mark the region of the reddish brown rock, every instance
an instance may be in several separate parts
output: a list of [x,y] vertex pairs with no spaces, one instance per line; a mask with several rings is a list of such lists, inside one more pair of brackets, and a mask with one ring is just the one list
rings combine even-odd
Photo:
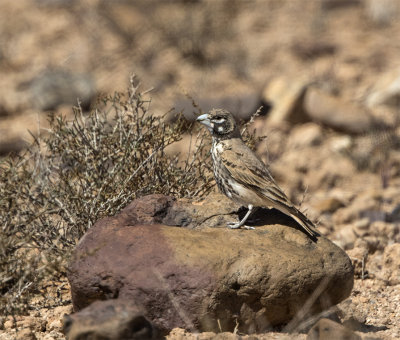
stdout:
[[[256,230],[231,230],[226,228],[226,221],[234,219],[237,208],[221,195],[214,195],[202,202],[176,201],[163,195],[154,195],[135,200],[116,217],[104,219],[95,224],[81,240],[75,251],[68,276],[71,285],[74,308],[79,310],[98,300],[116,298],[128,301],[142,309],[147,319],[152,321],[157,328],[166,331],[179,327],[195,331],[233,331],[238,321],[240,331],[248,333],[265,330],[272,326],[287,323],[298,313],[306,314],[318,312],[341,301],[349,295],[353,284],[353,269],[347,255],[331,242],[322,237],[315,243],[306,236],[290,218],[273,210],[263,210],[256,215]],[[309,307],[304,307],[307,300]]]

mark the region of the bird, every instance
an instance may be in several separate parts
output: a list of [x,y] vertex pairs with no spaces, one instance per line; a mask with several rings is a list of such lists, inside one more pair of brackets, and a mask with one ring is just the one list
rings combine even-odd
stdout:
[[201,115],[197,117],[197,121],[207,127],[212,137],[211,155],[213,163],[213,170],[215,179],[218,187],[221,192],[233,201],[243,206],[247,206],[248,210],[243,219],[238,222],[228,222],[228,228],[235,229],[243,227],[247,229],[255,229],[244,225],[255,208],[275,208],[283,213],[292,217],[302,228],[305,233],[314,240],[320,235],[315,229],[313,222],[309,219],[300,211],[295,206],[277,184],[271,174],[268,168],[258,156],[247,146],[243,140],[238,126],[232,114],[228,111],[224,109],[214,109],[209,112]]

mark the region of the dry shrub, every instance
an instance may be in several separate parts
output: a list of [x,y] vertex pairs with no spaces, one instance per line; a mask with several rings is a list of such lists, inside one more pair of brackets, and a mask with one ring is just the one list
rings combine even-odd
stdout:
[[[176,156],[167,156],[164,151],[166,147],[181,139],[182,133],[190,131],[195,132],[192,126],[180,117],[173,123],[165,123],[162,117],[155,117],[149,111],[149,102],[133,82],[126,94],[118,93],[105,99],[88,115],[84,115],[80,107],[74,108],[75,117],[71,123],[60,117],[51,116],[49,130],[45,137],[37,138],[23,155],[7,158],[0,163],[0,315],[5,315],[24,312],[44,290],[45,282],[65,278],[65,264],[69,253],[80,238],[98,219],[115,214],[136,197],[153,193],[159,193],[181,197],[204,196],[212,187],[208,158],[209,150],[203,140],[206,131],[199,130],[197,140],[201,141],[194,146],[190,157],[181,163]],[[41,305],[57,305],[68,302],[41,298]]]

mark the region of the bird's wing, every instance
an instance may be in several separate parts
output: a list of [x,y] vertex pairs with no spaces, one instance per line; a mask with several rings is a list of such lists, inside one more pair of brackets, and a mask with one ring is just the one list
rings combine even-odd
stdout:
[[320,234],[315,231],[313,223],[301,212],[297,209],[285,194],[279,187],[274,180],[265,164],[240,140],[235,140],[229,144],[225,145],[224,151],[220,153],[221,162],[234,180],[246,187],[250,188],[256,194],[267,202],[273,203],[272,206],[293,217],[313,239]]
[[265,164],[255,155],[253,151],[246,146],[243,141],[239,140],[231,140],[231,145],[225,145],[224,151],[220,153],[220,157],[223,164],[234,180],[235,180],[241,184],[254,190],[255,188],[258,195],[269,199],[275,202],[279,205],[283,205],[291,208],[293,205],[285,194],[276,183]]

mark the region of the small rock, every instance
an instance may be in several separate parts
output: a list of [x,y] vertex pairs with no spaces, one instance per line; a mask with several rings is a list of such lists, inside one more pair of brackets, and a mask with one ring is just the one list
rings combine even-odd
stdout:
[[[182,339],[187,335],[187,331],[185,329],[179,328],[176,328],[172,329],[168,336],[165,338],[168,340]],[[216,333],[212,333],[213,336]]]
[[316,323],[310,330],[307,335],[307,340],[361,340],[362,338],[358,335],[352,331],[346,328],[340,324],[329,319],[323,318]]
[[56,330],[60,330],[62,328],[62,324],[61,320],[57,319],[55,320],[54,320],[48,324],[48,329],[49,331]]
[[28,328],[36,332],[44,331],[46,328],[47,321],[40,318],[35,317],[31,316],[25,316],[21,321],[17,322],[17,327]]
[[97,340],[101,340],[105,339],[110,340],[129,339],[136,340],[140,339],[145,340],[158,339],[158,334],[150,322],[142,315],[137,307],[133,303],[115,299],[117,300],[98,301],[94,302],[89,306],[77,313],[70,315],[65,315],[63,323],[64,324],[63,331],[69,340],[90,339]]
[[24,329],[28,329],[34,332],[41,332],[45,330],[46,328],[47,321],[33,316],[17,316],[15,319],[11,317],[10,317],[5,320],[3,325],[4,329],[10,331],[11,329],[15,329],[19,330]]
[[37,339],[35,335],[32,331],[32,330],[28,328],[23,328],[25,329],[20,329],[16,331],[15,338],[13,339],[18,340],[35,340]]
[[289,136],[288,147],[298,149],[296,148],[301,148],[320,145],[323,139],[322,130],[320,126],[314,123],[306,123],[294,127],[291,132]]
[[60,332],[61,331],[63,326],[62,321],[62,316],[67,314],[71,314],[73,311],[72,305],[67,305],[65,306],[58,306],[49,310],[45,317],[47,324],[47,330]]
[[364,218],[357,220],[353,225],[353,229],[356,235],[360,237],[366,236],[369,232],[370,222],[369,218]]
[[186,330],[179,328],[174,328],[165,339],[170,340],[242,340],[256,340],[259,338],[252,336],[254,337],[248,336],[240,336],[237,334],[228,332],[216,333],[212,332],[192,333],[186,331]]
[[335,235],[334,243],[336,244],[343,249],[350,249],[354,247],[354,244],[357,238],[356,234],[355,234],[351,225],[344,225]]
[[377,24],[381,25],[385,25],[390,24],[393,20],[397,18],[400,8],[398,0],[367,0],[365,6],[366,12],[370,19]]
[[[350,325],[353,321],[356,326],[357,324],[364,328],[367,321],[368,315],[368,311],[364,308],[360,308],[361,303],[360,301],[360,297],[356,297],[354,298],[345,300],[341,303],[339,308],[341,314],[341,318],[343,325],[347,323],[348,320],[350,320]],[[351,327],[348,327],[349,329],[356,330]],[[356,292],[359,293],[359,291]]]
[[305,94],[304,101],[304,109],[307,115],[314,121],[338,131],[353,134],[360,134],[365,133],[376,127],[377,123],[366,109],[353,104],[344,102],[338,98],[329,95],[324,93],[320,90],[309,86]]
[[63,338],[63,334],[55,330],[51,330],[53,331],[48,332],[47,331],[41,339],[42,340],[58,340]]
[[343,153],[349,151],[349,150],[352,145],[352,138],[349,136],[335,136],[329,140],[329,146],[332,151],[339,153]]
[[390,106],[396,109],[400,107],[400,71],[396,72],[391,72],[384,75],[381,78],[377,83],[374,90],[372,92],[368,97],[366,101],[367,105],[371,107],[382,105]]
[[363,231],[368,229],[370,224],[370,220],[367,218],[363,218],[358,220],[354,223],[354,228],[359,231]]
[[339,209],[340,208],[345,206],[343,202],[339,199],[335,197],[330,197],[325,199],[324,199],[315,204],[314,207],[316,209],[322,213],[332,213]]
[[363,240],[359,239],[357,239],[354,245],[354,248],[346,251],[350,258],[352,262],[354,269],[354,274],[358,277],[364,279],[368,273],[366,269],[366,262],[368,258],[368,247],[367,243]]
[[13,328],[15,324],[15,322],[12,317],[7,317],[9,318],[5,318],[2,324],[3,329],[5,330],[9,330]]
[[291,47],[291,52],[296,56],[303,60],[309,61],[313,59],[328,55],[333,55],[336,51],[336,45],[330,42],[324,41],[317,41],[313,40],[306,41],[308,40],[304,40],[298,41],[297,39]]
[[383,274],[382,272],[383,279],[387,281],[389,285],[395,285],[400,284],[400,243],[396,243],[386,247],[384,251],[383,260]]
[[359,212],[354,209],[350,206],[348,206],[342,208],[335,212],[332,219],[335,224],[346,224],[359,217]]
[[378,220],[371,223],[371,225],[370,230],[372,235],[373,234],[379,236],[386,236],[389,240],[393,240],[395,237],[399,232],[399,226],[393,223]]
[[285,121],[293,124],[309,122],[309,119],[305,113],[303,107],[303,99],[309,82],[303,79],[296,79],[276,78],[271,81],[264,90],[262,96],[262,100],[267,106],[271,108],[270,112],[268,114],[268,122],[274,125],[278,125]]
[[353,331],[361,331],[365,329],[366,328],[365,323],[365,318],[361,323],[361,321],[352,316],[342,322],[343,326]]

